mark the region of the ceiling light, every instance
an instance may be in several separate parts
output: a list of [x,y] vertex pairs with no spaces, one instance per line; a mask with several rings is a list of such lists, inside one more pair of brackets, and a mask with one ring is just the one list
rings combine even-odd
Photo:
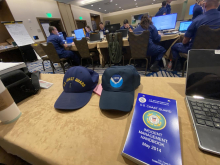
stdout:
[[106,11],[106,10],[105,9],[105,11]]
[[93,6],[92,4],[91,6]]
[[154,4],[153,2],[152,4]]
[[137,0],[133,0],[135,1]]
[[99,9],[101,9],[100,7]]
[[116,5],[117,5],[117,4],[116,3]]
[[119,8],[121,8],[120,6]]
[[156,0],[152,0],[154,1]]

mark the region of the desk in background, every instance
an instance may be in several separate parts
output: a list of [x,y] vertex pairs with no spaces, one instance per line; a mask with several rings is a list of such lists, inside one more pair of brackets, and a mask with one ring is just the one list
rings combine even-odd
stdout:
[[[82,165],[121,165],[126,164],[133,165],[134,163],[127,159],[122,157],[121,154],[128,132],[133,114],[133,110],[129,113],[125,113],[117,111],[101,111],[99,107],[99,102],[100,96],[93,94],[89,103],[81,109],[70,112],[65,112],[54,110],[54,103],[63,91],[62,82],[64,75],[42,74],[40,79],[53,83],[52,87],[48,89],[43,89],[36,95],[29,98],[18,104],[18,106],[22,113],[21,117],[16,122],[5,125],[0,124],[0,146],[9,153],[16,155],[32,164],[61,164],[66,165],[71,164]],[[178,111],[180,127],[180,132],[182,159],[184,165],[205,165],[209,164],[214,165],[219,165],[220,157],[200,151],[198,147],[197,140],[194,133],[194,129],[190,120],[190,115],[186,107],[184,99],[185,95],[185,78],[159,78],[141,77],[141,84],[135,92],[135,104],[138,93],[143,93],[177,100]]]

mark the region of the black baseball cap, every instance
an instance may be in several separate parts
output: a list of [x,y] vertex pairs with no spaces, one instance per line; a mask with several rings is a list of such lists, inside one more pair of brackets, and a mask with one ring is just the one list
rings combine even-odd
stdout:
[[101,96],[99,105],[101,110],[117,110],[127,112],[131,111],[133,107],[134,99],[134,92],[136,88],[140,85],[140,76],[137,71],[133,66],[129,65],[125,66],[114,66],[107,69],[105,71],[102,77],[102,84],[103,90]]
[[66,73],[63,80],[63,88],[64,90],[60,96],[57,100],[54,106],[56,109],[65,110],[73,110],[81,108],[86,105],[89,101],[93,92],[94,89],[97,85],[99,78],[99,74],[94,71],[81,66],[77,66],[69,69]]

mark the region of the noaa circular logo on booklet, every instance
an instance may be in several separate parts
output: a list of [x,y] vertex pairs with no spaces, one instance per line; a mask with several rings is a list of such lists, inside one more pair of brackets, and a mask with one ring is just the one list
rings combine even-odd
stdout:
[[121,87],[123,83],[123,78],[119,75],[113,75],[110,80],[110,83],[112,87],[117,88]]
[[139,100],[139,102],[144,103],[146,102],[146,99],[144,97],[140,97]]
[[154,130],[161,130],[165,128],[166,124],[166,120],[164,116],[160,113],[156,111],[150,110],[151,111],[146,111],[143,116],[143,120],[146,125],[150,128]]

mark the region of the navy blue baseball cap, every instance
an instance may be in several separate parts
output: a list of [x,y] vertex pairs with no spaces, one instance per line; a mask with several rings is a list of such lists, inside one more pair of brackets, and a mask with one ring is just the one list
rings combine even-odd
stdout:
[[57,100],[54,106],[56,109],[65,110],[73,110],[81,108],[86,105],[89,101],[93,92],[94,89],[97,85],[99,78],[99,74],[94,71],[81,66],[77,66],[69,69],[66,73],[63,80],[63,87],[64,91],[63,92]]
[[131,111],[133,107],[134,99],[134,92],[136,88],[140,85],[140,76],[137,71],[133,66],[129,65],[125,66],[114,66],[107,69],[105,71],[102,77],[102,84],[103,90],[101,96],[99,105],[101,110],[117,110],[127,112]]

